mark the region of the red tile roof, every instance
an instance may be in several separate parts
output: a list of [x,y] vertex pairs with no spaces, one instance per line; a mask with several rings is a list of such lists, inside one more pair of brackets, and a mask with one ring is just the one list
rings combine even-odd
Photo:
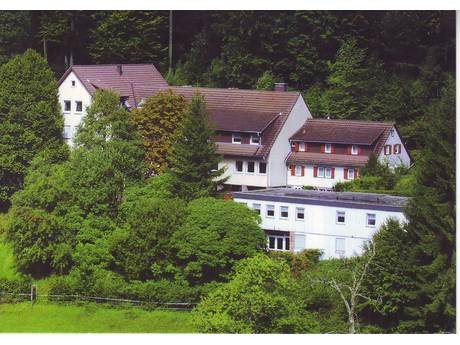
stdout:
[[368,162],[369,157],[364,155],[358,156],[353,155],[333,154],[318,153],[308,152],[291,152],[287,158],[287,163],[289,164],[306,165],[304,164],[315,165],[337,166],[346,167],[358,167],[363,166]]
[[[142,99],[146,99],[154,94],[163,88],[168,87],[167,83],[158,71],[153,64],[112,64],[108,65],[75,65],[70,67],[59,80],[60,85],[70,73],[73,71],[91,95],[98,89],[110,89],[118,92],[121,96],[128,97],[128,101],[132,107],[136,106]],[[123,69],[121,76],[118,71],[118,65]]]
[[385,137],[383,143],[389,134],[390,129],[394,127],[394,123],[384,122],[377,122],[350,120],[308,119],[299,131],[296,132],[291,138],[291,140],[301,140],[307,142],[336,143],[347,144],[367,145],[369,146],[377,143],[378,139]]

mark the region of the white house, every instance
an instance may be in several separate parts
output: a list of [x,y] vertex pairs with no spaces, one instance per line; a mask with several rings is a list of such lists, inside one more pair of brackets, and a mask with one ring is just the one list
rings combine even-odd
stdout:
[[166,81],[152,64],[116,64],[111,65],[73,65],[67,70],[58,82],[59,90],[59,99],[64,117],[64,138],[70,145],[74,144],[72,140],[78,127],[86,113],[86,108],[91,104],[94,93],[99,89],[108,89],[116,91],[120,94],[120,100],[126,107],[131,108],[136,107],[159,90],[168,86]]
[[319,249],[323,251],[323,258],[331,258],[348,257],[361,254],[363,248],[363,244],[371,239],[374,234],[386,220],[393,218],[405,223],[403,209],[409,198],[377,194],[365,193],[335,192],[304,190],[300,190],[289,188],[272,188],[268,189],[234,193],[234,201],[245,204],[260,214],[261,218],[261,226],[267,235],[267,245],[270,250],[287,251],[299,251],[305,249]]
[[289,139],[311,115],[303,98],[299,92],[287,92],[285,84],[280,83],[275,86],[275,91],[268,91],[233,89],[179,87],[170,87],[173,92],[183,95],[187,100],[191,100],[194,94],[198,93],[203,96],[207,104],[210,122],[217,132],[213,139],[217,144],[218,152],[224,157],[218,168],[226,166],[227,188],[231,190],[245,190],[255,188],[264,188],[286,185],[287,177],[285,166],[285,157],[291,152]]
[[361,167],[366,164],[371,154],[374,153],[381,162],[387,162],[393,167],[404,165],[410,167],[411,159],[394,123],[347,120],[313,119],[308,119],[305,123],[290,139],[291,151],[286,160],[288,173],[287,186],[311,186],[323,189],[330,189],[338,182],[349,181],[359,177]]

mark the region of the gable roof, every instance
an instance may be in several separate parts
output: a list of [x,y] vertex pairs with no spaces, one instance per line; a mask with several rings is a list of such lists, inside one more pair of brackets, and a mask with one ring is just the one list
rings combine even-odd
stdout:
[[301,140],[307,142],[312,142],[346,144],[366,145],[368,146],[379,143],[383,139],[383,144],[388,136],[390,130],[394,127],[394,123],[386,122],[378,122],[351,120],[310,119],[308,119],[302,127],[291,138],[291,140]]
[[[74,65],[69,68],[60,79],[58,83],[60,85],[72,71],[92,96],[97,89],[110,89],[116,91],[123,97],[127,97],[132,106],[136,106],[142,99],[146,99],[154,94],[162,88],[168,87],[167,83],[158,71],[153,64],[110,64],[106,65]],[[121,65],[122,74],[120,75],[117,67]]]
[[[169,87],[172,91],[184,96],[189,102],[197,92],[203,96],[206,102],[209,113],[209,119],[217,131],[244,132],[248,132],[261,133],[263,146],[253,155],[267,156],[287,118],[298,99],[302,95],[298,92],[267,91],[236,89],[208,88],[182,87]],[[221,145],[221,154],[235,155],[235,150],[239,152],[242,149],[232,148],[239,144],[232,144],[228,145]]]

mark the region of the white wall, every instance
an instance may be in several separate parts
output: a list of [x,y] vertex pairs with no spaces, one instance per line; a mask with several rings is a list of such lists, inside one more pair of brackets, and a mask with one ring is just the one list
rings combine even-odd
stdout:
[[[59,100],[64,116],[64,126],[71,126],[71,129],[75,136],[76,128],[81,122],[83,118],[86,114],[86,109],[91,103],[92,99],[90,94],[76,76],[73,71],[71,72],[59,87]],[[71,100],[71,112],[65,112],[64,110],[64,100]],[[83,111],[79,113],[75,111],[76,108],[75,101],[82,101],[82,109]],[[66,140],[71,145],[73,144],[72,140]],[[75,86],[72,86],[72,80],[75,81]]]
[[[394,128],[393,131],[389,136],[386,141],[384,145],[392,145],[392,155],[384,155],[384,147],[382,147],[382,150],[378,156],[379,160],[383,162],[387,161],[391,166],[399,166],[404,165],[409,168],[410,164],[410,158],[407,151],[405,147],[402,143],[402,141],[397,131]],[[395,144],[401,144],[401,153],[396,155],[393,152]]]
[[346,181],[344,178],[344,167],[335,167],[334,178],[314,177],[313,165],[305,165],[304,176],[291,176],[291,172],[288,165],[287,170],[287,184],[290,186],[312,186],[322,188],[331,188],[338,182],[344,182],[352,181],[348,179]]
[[[229,178],[226,182],[226,184],[248,186],[263,187],[267,187],[267,173],[263,174],[259,173],[259,160],[255,160],[244,158],[231,158],[225,157],[219,164],[219,168],[226,167],[226,171],[223,177],[229,176]],[[247,161],[255,161],[255,173],[247,173]],[[243,172],[236,172],[236,161],[238,160],[243,161]],[[268,163],[267,165],[267,172],[268,170]]]
[[285,159],[291,150],[289,139],[293,135],[298,131],[308,118],[313,118],[308,108],[301,95],[300,94],[284,125],[274,143],[268,157],[268,186],[272,187],[279,186],[285,186],[287,183],[287,176]]
[[[324,250],[323,258],[337,258],[343,255],[335,252],[335,238],[345,238],[345,252],[343,256],[347,257],[362,254],[362,246],[364,242],[370,240],[373,235],[388,218],[396,218],[401,222],[405,222],[405,218],[402,212],[395,212],[367,209],[359,209],[331,206],[309,205],[279,202],[251,200],[235,198],[235,202],[246,203],[251,209],[253,203],[261,204],[261,228],[268,230],[287,231],[304,236],[304,243],[300,244],[300,247]],[[366,226],[366,213],[371,213],[376,215],[376,223],[375,227],[370,227]],[[336,224],[336,211],[345,211],[345,224]],[[288,219],[280,219],[280,206],[289,206],[289,215]],[[305,209],[305,220],[296,220],[296,207],[300,207]],[[275,205],[275,216],[272,218],[266,216],[266,205]],[[295,243],[295,247],[299,247],[300,243]],[[297,242],[300,237],[296,236]]]

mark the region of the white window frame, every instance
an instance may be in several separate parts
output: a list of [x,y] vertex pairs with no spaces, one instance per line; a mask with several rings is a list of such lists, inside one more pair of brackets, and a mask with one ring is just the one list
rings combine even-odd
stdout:
[[[273,205],[266,205],[266,210],[265,214],[267,218],[274,218],[275,216],[275,206]],[[268,215],[268,211],[271,210],[273,211],[273,215]]]
[[[289,206],[280,206],[280,219],[289,219]],[[283,216],[282,213],[285,211],[287,211],[287,216]]]
[[[291,243],[289,236],[271,235],[267,235],[267,246],[269,250],[274,251],[289,251],[291,247]],[[270,238],[274,238],[275,242],[274,241],[275,247],[276,248],[270,248]],[[277,249],[278,239],[282,239],[282,249]],[[287,250],[286,246],[287,242],[289,242],[289,247]]]
[[[244,173],[244,161],[240,160],[235,160],[235,173]],[[237,162],[241,162],[241,171],[237,169],[238,165]]]
[[[265,162],[260,162],[259,160],[258,165],[258,174],[262,175],[266,175],[267,173],[267,163]],[[265,172],[261,172],[260,169],[260,164],[265,164]]]
[[326,143],[324,148],[324,152],[327,153],[332,153],[332,144],[329,143],[329,144]]
[[[249,174],[255,174],[256,170],[256,166],[255,161],[247,161],[246,164],[246,172]],[[249,163],[253,163],[253,170],[251,173],[249,170]]]
[[[82,113],[83,111],[83,102],[79,100],[76,100],[75,103],[75,113]],[[78,110],[77,104],[80,103],[81,103],[81,110]]]
[[358,155],[359,150],[357,145],[352,145],[351,148],[351,154],[354,155]]
[[[71,102],[72,104],[71,100],[64,100],[64,104],[63,109],[64,113],[70,113],[72,111]],[[70,106],[70,109],[68,110],[66,110],[66,102],[69,102]]]
[[[232,144],[242,144],[242,138],[241,134],[232,134]],[[234,140],[236,139],[239,138],[239,142]]]
[[[401,145],[397,143],[398,144],[394,144],[393,147],[393,154],[401,154]],[[397,147],[397,151],[396,149]]]
[[[339,225],[345,225],[346,223],[346,213],[345,211],[341,211],[337,210],[336,213],[336,224]],[[344,221],[343,222],[339,222],[339,215],[340,215],[343,214]]]
[[[342,238],[338,237],[336,238],[335,239],[335,253],[339,254],[344,255],[346,251],[346,243],[345,238]],[[340,246],[338,246],[338,243],[341,243],[342,245]],[[341,247],[343,247],[342,248],[338,248]]]
[[299,151],[304,152],[305,152],[305,142],[300,142],[299,145]]
[[[366,213],[366,227],[368,227],[375,228],[376,226],[376,214],[374,213]],[[369,220],[372,219],[373,216],[374,224],[372,225],[373,224],[369,224]]]
[[318,177],[324,178],[325,176],[325,168],[323,167],[318,167],[317,176]]
[[259,203],[253,203],[252,205],[252,209],[256,211],[258,210],[259,211],[258,213],[260,216],[261,212],[261,204]]
[[[261,137],[258,135],[251,135],[250,138],[250,144],[253,145],[261,145]],[[258,138],[258,142],[254,142],[253,139],[254,138]]]
[[[299,221],[304,221],[305,219],[305,208],[301,207],[296,207],[296,220]],[[303,218],[300,218],[298,217],[299,213],[303,214]],[[302,210],[301,211],[301,212],[298,211]]]
[[63,135],[64,139],[72,139],[73,136],[72,127],[71,125],[64,125],[64,130]]
[[[354,179],[355,171],[354,169],[347,169],[347,179],[352,180]],[[350,173],[351,171],[351,175]]]
[[392,145],[385,145],[384,148],[384,154],[387,155],[391,155],[391,149]]
[[295,168],[295,176],[300,177],[301,175],[302,170],[302,166],[296,165]]
[[[331,179],[332,177],[332,168],[330,167],[325,167],[324,170],[324,177],[328,179]],[[329,175],[328,173],[329,171]]]

